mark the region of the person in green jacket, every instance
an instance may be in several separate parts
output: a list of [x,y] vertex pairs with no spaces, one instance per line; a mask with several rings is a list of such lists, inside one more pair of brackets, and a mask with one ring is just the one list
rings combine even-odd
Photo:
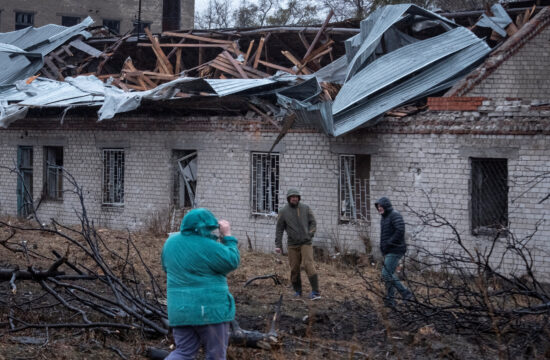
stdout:
[[307,205],[300,202],[301,198],[299,191],[295,189],[289,189],[287,193],[287,204],[279,211],[276,229],[275,250],[278,254],[282,252],[282,243],[283,233],[286,229],[287,236],[289,264],[291,269],[291,282],[297,297],[302,296],[301,272],[300,268],[302,264],[306,271],[312,290],[309,297],[313,301],[321,298],[320,294],[317,274],[314,266],[312,240],[316,230],[316,222],[312,211]]
[[[235,318],[235,303],[227,284],[226,275],[239,266],[240,258],[237,239],[231,235],[230,224],[225,220],[218,221],[209,210],[202,208],[190,210],[183,218],[179,233],[171,234],[165,242],[162,252],[162,266],[167,275],[167,296],[168,318],[177,348],[166,359],[172,360],[193,359],[203,343],[207,359],[225,359],[229,336],[229,323]],[[219,228],[221,240],[211,232]]]

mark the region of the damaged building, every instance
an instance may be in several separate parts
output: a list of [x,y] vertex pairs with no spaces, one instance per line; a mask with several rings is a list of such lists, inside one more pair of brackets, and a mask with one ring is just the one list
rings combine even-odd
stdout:
[[[492,245],[491,238],[500,238],[494,251],[506,252],[506,239],[527,239],[534,252],[535,269],[542,274],[549,274],[550,198],[550,115],[549,90],[550,9],[544,7],[504,8],[497,4],[490,14],[474,13],[476,20],[468,24],[460,14],[436,14],[408,4],[380,8],[359,24],[330,24],[328,20],[321,26],[226,30],[214,32],[165,32],[160,36],[106,38],[90,37],[86,22],[42,36],[41,32],[23,37],[0,33],[0,63],[11,70],[2,75],[0,91],[0,212],[24,217],[35,209],[43,219],[54,218],[65,223],[78,223],[78,202],[62,172],[69,172],[84,189],[88,214],[99,226],[137,229],[146,227],[159,215],[177,224],[186,209],[202,205],[231,222],[236,236],[256,250],[273,250],[277,210],[287,202],[284,195],[289,188],[300,188],[303,200],[313,209],[319,226],[313,244],[337,252],[378,248],[379,220],[373,204],[380,196],[388,196],[405,217],[412,257],[416,244],[440,251],[453,250],[455,233],[444,227],[426,228],[421,215],[433,212],[452,223],[462,240],[478,248]],[[517,260],[510,254],[506,266],[514,270]]]

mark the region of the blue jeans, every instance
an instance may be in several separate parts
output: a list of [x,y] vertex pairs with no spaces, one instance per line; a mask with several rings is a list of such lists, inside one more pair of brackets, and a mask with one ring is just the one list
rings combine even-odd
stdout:
[[396,288],[403,298],[409,298],[411,294],[410,290],[403,286],[398,277],[394,273],[400,260],[403,256],[403,254],[395,254],[391,253],[385,255],[384,260],[382,271],[382,279],[384,282],[386,289],[386,296],[384,300],[387,305],[395,305],[395,301],[394,299],[395,293]]
[[202,343],[205,347],[205,358],[208,360],[225,360],[229,337],[229,321],[224,323],[196,326],[185,326],[175,327],[172,329],[176,347],[165,360],[190,360],[194,359]]

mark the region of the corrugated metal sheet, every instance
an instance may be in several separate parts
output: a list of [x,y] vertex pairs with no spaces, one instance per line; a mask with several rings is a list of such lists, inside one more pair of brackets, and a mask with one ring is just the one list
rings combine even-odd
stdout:
[[333,106],[333,113],[337,114],[352,106],[356,103],[402,79],[441,59],[480,41],[472,32],[464,28],[457,28],[450,31],[429,39],[410,44],[381,57],[371,63],[345,83],[335,99]]
[[377,117],[392,109],[405,103],[449,87],[461,76],[468,72],[481,61],[490,52],[490,48],[483,42],[478,42],[461,51],[438,62],[417,75],[406,80],[398,85],[378,94],[364,103],[359,104],[338,115],[334,115],[334,136],[342,135],[356,128],[367,125],[372,125],[371,122],[376,122]]
[[269,79],[203,79],[215,92],[219,96],[224,96],[241,92],[252,89],[274,84],[276,81]]
[[[11,45],[11,49],[6,46],[0,47],[0,67],[2,70],[0,73],[0,85],[13,83],[17,80],[24,79],[35,74],[43,65],[42,57],[54,50],[74,36],[80,35],[89,36],[89,34],[84,30],[94,22],[89,16],[82,23],[69,27],[50,24],[39,28],[28,28],[8,33],[0,34],[0,43]],[[25,52],[16,53],[13,47],[16,47]]]

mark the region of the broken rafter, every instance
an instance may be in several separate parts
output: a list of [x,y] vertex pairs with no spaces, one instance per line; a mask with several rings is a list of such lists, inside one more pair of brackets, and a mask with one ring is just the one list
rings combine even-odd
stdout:
[[296,66],[297,70],[296,73],[300,73],[301,72],[305,74],[309,74],[313,73],[292,54],[288,51],[283,50],[281,53]]
[[273,68],[274,69],[283,71],[291,74],[296,75],[296,72],[293,70],[292,69],[281,66],[272,63],[266,62],[268,61],[259,60],[259,63],[269,68]]
[[255,69],[257,69],[259,61],[260,61],[261,52],[265,41],[265,38],[262,36],[259,43],[258,47],[256,51],[253,67]]
[[246,63],[247,63],[251,53],[255,40],[252,40],[249,44],[248,50],[247,50],[244,61],[246,65]]
[[248,77],[243,70],[241,66],[228,52],[224,50],[222,53],[222,55],[226,57],[235,68],[241,76],[243,78],[248,79]]
[[278,131],[281,131],[281,126],[271,117],[254,105],[250,103],[248,103],[249,108],[256,112],[257,113],[263,118],[269,122],[274,126],[276,127]]
[[188,33],[163,32],[162,35],[165,36],[179,37],[184,38],[196,40],[204,42],[216,43],[229,45],[233,45],[234,43],[233,41],[227,40],[216,39],[208,37],[202,36],[193,35]]
[[162,50],[158,40],[156,37],[154,37],[148,27],[146,27],[145,32],[151,43],[154,52],[158,60],[160,68],[164,73],[169,74],[173,74],[173,69],[171,64]]
[[331,9],[328,15],[320,29],[318,31],[314,39],[306,53],[302,59],[306,59],[311,53],[314,50],[315,46],[319,40],[321,35],[324,31],[328,24],[331,18],[334,14],[333,10]]

